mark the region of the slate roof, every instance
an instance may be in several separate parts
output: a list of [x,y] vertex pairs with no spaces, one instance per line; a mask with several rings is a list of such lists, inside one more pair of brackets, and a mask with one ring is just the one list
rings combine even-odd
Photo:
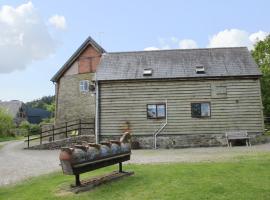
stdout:
[[[97,71],[97,80],[121,80],[144,79],[184,78],[209,77],[221,77],[244,76],[260,76],[261,74],[257,66],[250,53],[246,47],[232,47],[228,48],[213,48],[191,49],[162,50],[152,51],[123,52],[113,53],[104,53]],[[196,74],[196,66],[204,66],[205,70],[205,74]],[[143,70],[151,68],[153,72],[152,76],[143,76]]]
[[49,118],[51,117],[51,113],[48,111],[43,109],[37,108],[35,108],[27,107],[27,117],[29,122],[35,124],[41,123],[42,119]]
[[63,74],[73,63],[78,57],[87,47],[90,44],[95,48],[101,53],[105,53],[106,51],[97,43],[89,36],[75,52],[68,60],[58,71],[51,79],[52,82],[57,82],[59,79]]
[[13,100],[11,101],[0,101],[0,108],[5,109],[9,115],[10,114],[13,118],[16,118],[17,116],[17,114],[22,106],[23,106],[23,102],[22,102],[18,100]]

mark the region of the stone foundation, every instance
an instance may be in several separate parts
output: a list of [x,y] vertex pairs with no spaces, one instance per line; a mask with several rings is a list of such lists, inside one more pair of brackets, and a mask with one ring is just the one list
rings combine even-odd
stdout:
[[[160,134],[157,138],[157,148],[163,149],[176,148],[201,147],[227,146],[227,142],[225,136],[220,134],[207,134],[185,135],[170,135]],[[61,147],[72,146],[76,144],[80,144],[82,141],[86,141],[89,143],[95,143],[95,135],[82,135],[65,139],[57,140],[53,142],[43,144],[30,147],[29,149],[60,149]],[[153,136],[141,135],[143,136],[132,135],[132,149],[153,149],[154,145],[154,140]],[[270,142],[270,138],[262,135],[263,134],[250,134],[251,140],[251,145]],[[100,140],[101,141],[116,140],[120,140],[121,135],[117,136],[99,136]],[[237,143],[238,145],[241,143]],[[245,143],[242,144],[245,145]]]
[[62,147],[71,147],[75,145],[76,144],[81,144],[83,140],[89,143],[94,143],[95,141],[95,136],[93,135],[80,135],[82,136],[77,136],[64,139],[58,140],[54,140],[56,141],[46,143],[39,145],[37,145],[29,147],[29,149],[36,150],[46,150],[59,149]]
[[[211,134],[177,135],[169,135],[161,134],[157,136],[157,148],[165,149],[174,148],[200,147],[208,147],[223,146],[227,146],[227,142],[224,134]],[[149,136],[145,135],[141,136],[136,135],[132,135],[132,145],[133,149],[152,149],[154,146],[154,140],[153,136]],[[265,139],[263,138],[261,134],[250,134],[251,140],[251,144],[254,144],[263,143]],[[117,136],[100,136],[100,141],[111,140],[111,139],[118,140],[119,140],[120,136],[121,135]]]

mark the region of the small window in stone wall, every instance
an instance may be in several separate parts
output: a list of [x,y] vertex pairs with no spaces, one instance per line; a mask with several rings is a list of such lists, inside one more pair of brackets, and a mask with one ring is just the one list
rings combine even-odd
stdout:
[[79,86],[80,92],[83,93],[89,92],[89,81],[87,80],[81,80]]

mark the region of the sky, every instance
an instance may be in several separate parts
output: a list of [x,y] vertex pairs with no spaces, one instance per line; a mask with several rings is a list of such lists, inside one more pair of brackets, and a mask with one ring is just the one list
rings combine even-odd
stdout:
[[53,76],[75,51],[88,36],[92,37],[108,52],[122,51],[159,50],[165,49],[246,46],[251,50],[256,42],[265,38],[270,32],[270,14],[269,10],[270,0],[225,0],[221,1],[211,0],[190,0],[186,1],[178,0],[168,0],[164,1],[152,0],[138,0],[134,1],[116,0],[112,1],[98,0],[48,0],[44,1],[0,0],[0,100],[4,101],[11,100],[21,100],[25,102],[45,96],[54,94],[54,85],[50,80]]

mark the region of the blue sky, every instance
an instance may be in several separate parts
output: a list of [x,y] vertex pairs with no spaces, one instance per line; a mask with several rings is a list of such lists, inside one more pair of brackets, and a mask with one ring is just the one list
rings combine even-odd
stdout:
[[76,0],[66,1],[62,0],[30,1],[6,1],[0,0],[0,52],[0,95],[0,100],[9,100],[16,99],[27,101],[54,94],[54,87],[50,79],[88,36],[92,37],[108,51],[124,51],[164,49],[173,48],[197,48],[227,46],[248,46],[251,50],[255,40],[263,39],[270,31],[269,14],[270,1],[252,1],[232,0],[216,1],[212,0],[198,1],[191,0],[187,1],[176,1],[168,0],[164,1],[150,0],[125,1],[116,0],[112,1]]

